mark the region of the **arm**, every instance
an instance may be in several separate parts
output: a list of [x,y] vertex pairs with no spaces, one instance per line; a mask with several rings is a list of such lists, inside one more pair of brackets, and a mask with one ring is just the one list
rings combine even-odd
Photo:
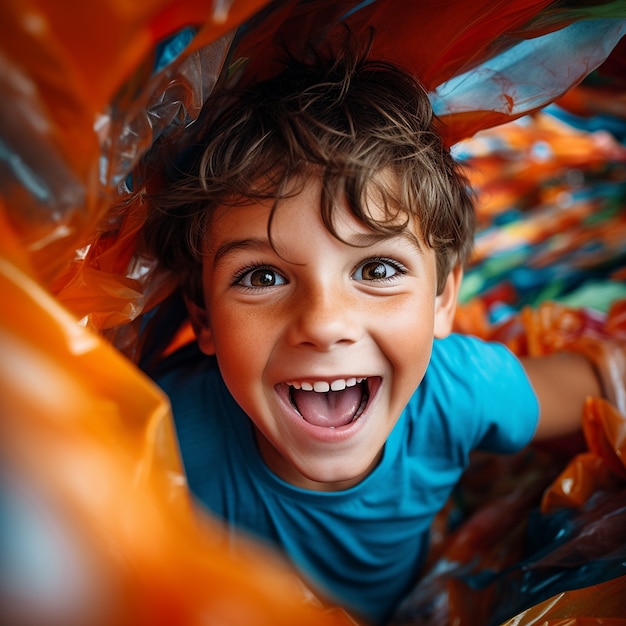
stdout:
[[580,428],[584,401],[589,396],[603,396],[600,381],[592,364],[584,355],[572,352],[563,352],[541,357],[525,357],[521,360],[539,401],[540,409],[539,423],[535,437],[541,439],[570,434]]

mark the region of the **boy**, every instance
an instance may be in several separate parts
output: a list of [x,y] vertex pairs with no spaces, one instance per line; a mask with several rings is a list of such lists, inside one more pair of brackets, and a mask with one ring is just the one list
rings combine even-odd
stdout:
[[269,541],[284,550],[313,588],[368,622],[384,623],[414,582],[426,553],[430,522],[447,499],[474,448],[513,453],[534,437],[562,434],[577,429],[584,397],[601,393],[594,370],[583,357],[572,354],[521,362],[502,346],[450,334],[464,264],[470,252],[474,227],[473,206],[464,180],[440,140],[426,94],[413,78],[389,64],[353,58],[348,53],[332,63],[290,64],[279,77],[212,98],[212,115],[199,141],[184,156],[151,201],[154,207],[145,227],[147,245],[165,266],[178,273],[201,355],[191,348],[176,357],[157,380],[170,397],[190,489],[205,506],[229,525]]

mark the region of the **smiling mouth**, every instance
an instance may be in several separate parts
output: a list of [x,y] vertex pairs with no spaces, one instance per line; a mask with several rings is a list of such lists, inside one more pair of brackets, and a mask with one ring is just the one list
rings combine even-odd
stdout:
[[370,383],[372,378],[356,378],[338,379],[330,382],[326,381],[304,382],[288,382],[289,398],[292,406],[295,410],[304,420],[313,425],[332,429],[345,426],[355,421],[361,416],[369,401],[371,394]]

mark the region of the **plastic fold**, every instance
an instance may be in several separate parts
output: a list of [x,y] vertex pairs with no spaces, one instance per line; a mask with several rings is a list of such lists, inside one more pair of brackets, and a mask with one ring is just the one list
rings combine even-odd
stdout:
[[[168,400],[137,366],[147,316],[175,292],[175,280],[142,251],[141,236],[146,209],[137,164],[156,165],[176,154],[193,135],[203,105],[217,85],[257,80],[278,70],[283,49],[302,56],[312,47],[325,54],[345,40],[346,26],[359,39],[372,41],[372,54],[401,64],[421,78],[440,117],[442,134],[449,146],[482,130],[535,111],[565,94],[607,59],[626,31],[624,2],[552,2],[548,0],[375,1],[149,0],[137,3],[99,0],[89,3],[28,0],[0,4],[0,295],[0,508],[4,534],[0,562],[0,622],[14,626],[127,624],[338,625],[355,623],[345,612],[313,598],[283,559],[265,547],[251,543],[236,555],[227,545],[224,527],[200,510],[187,489]],[[470,537],[455,545],[443,527],[433,555],[445,559],[448,542],[468,565],[477,557],[500,563],[499,552],[485,537],[499,502],[519,521],[551,480],[556,480],[543,499],[545,514],[588,507],[588,516],[597,513],[599,528],[616,510],[594,509],[597,493],[623,493],[625,442],[623,419],[612,406],[594,399],[585,408],[586,451],[555,468],[550,458],[517,467],[517,483],[526,487],[476,508],[484,523],[462,525]],[[470,303],[459,313],[459,325],[509,343],[515,350],[553,350],[563,339],[576,345],[578,328],[594,326],[580,311],[555,310],[525,313],[497,329]],[[617,598],[626,594],[623,577],[557,596],[525,611],[515,624],[617,624]],[[475,580],[451,587],[446,599],[458,625],[479,615]],[[625,312],[623,303],[606,319],[601,332],[623,339]],[[442,598],[438,576],[426,578],[431,606]],[[514,540],[508,540],[506,568],[523,556]],[[493,624],[500,618],[494,604],[483,604]],[[571,108],[586,108],[590,100],[571,98]],[[604,622],[592,621],[596,608],[605,610]]]

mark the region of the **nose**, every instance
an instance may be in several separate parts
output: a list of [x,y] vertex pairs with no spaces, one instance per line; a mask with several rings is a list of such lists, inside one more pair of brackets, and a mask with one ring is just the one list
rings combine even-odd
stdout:
[[363,320],[367,315],[367,311],[363,309],[363,302],[357,303],[353,296],[343,289],[323,287],[317,287],[300,291],[296,296],[296,301],[292,302],[291,321],[288,333],[288,339],[291,345],[298,346],[310,347],[320,351],[328,351],[340,346],[348,346],[358,341],[363,332]]

